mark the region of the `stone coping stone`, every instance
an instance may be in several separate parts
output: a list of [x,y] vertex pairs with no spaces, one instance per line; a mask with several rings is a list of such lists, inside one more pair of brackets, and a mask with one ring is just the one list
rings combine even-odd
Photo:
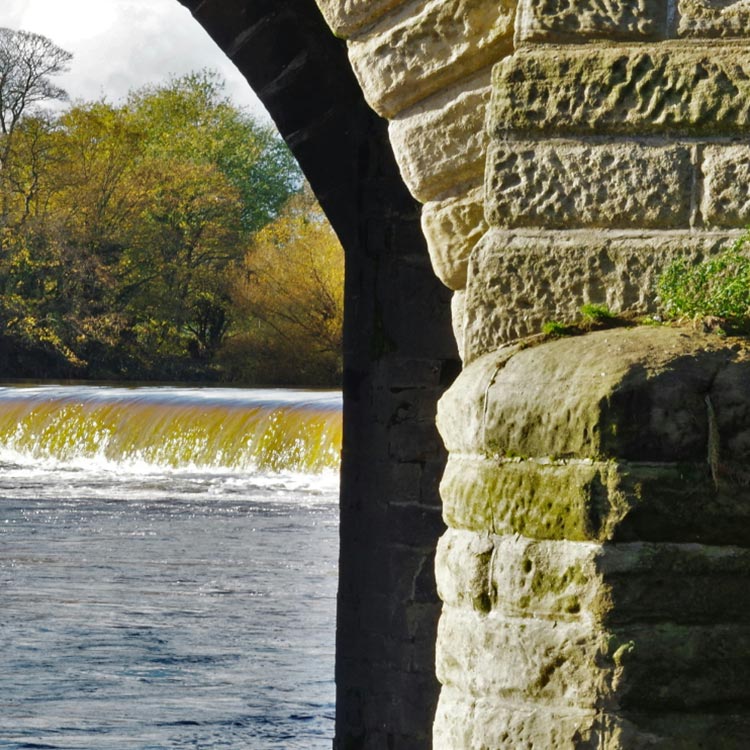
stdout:
[[746,338],[729,339],[685,327],[640,326],[602,331],[550,341],[533,346],[517,346],[484,356],[467,367],[439,402],[437,424],[449,452],[501,458],[521,457],[692,464],[707,461],[709,436],[713,427],[717,442],[717,471],[725,466],[728,481],[733,466],[750,465],[750,344]]
[[475,247],[470,258],[467,281],[464,355],[468,362],[509,342],[539,333],[545,323],[551,321],[572,322],[578,319],[580,307],[586,303],[604,304],[615,313],[645,314],[656,312],[656,285],[659,277],[670,263],[680,258],[696,263],[730,246],[740,235],[741,231],[688,232],[577,230],[573,231],[505,230],[495,228],[490,230]]
[[616,135],[747,136],[750,132],[750,45],[722,43],[709,46],[680,43],[663,43],[655,47],[580,46],[521,49],[495,66],[493,74],[493,95],[489,113],[490,132],[500,136],[507,133],[559,135]]
[[515,534],[502,536],[449,528],[438,543],[435,568],[439,596],[448,606],[507,616],[568,621],[586,619],[611,624],[670,622],[685,624],[728,622],[750,623],[750,550],[741,547],[688,544],[638,542],[613,544],[560,540],[537,540]]

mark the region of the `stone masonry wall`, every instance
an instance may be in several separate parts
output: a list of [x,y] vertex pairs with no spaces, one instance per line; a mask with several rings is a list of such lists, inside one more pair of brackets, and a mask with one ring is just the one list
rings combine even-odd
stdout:
[[750,220],[750,2],[733,0],[317,0],[334,32],[347,38],[351,63],[371,107],[390,120],[390,137],[405,184],[423,205],[422,224],[436,274],[453,292],[453,326],[466,369],[440,403],[438,425],[450,454],[441,489],[447,531],[437,548],[436,575],[443,606],[437,641],[437,674],[443,686],[434,729],[435,750],[557,749],[596,750],[745,748],[750,727],[750,571],[748,519],[750,512],[750,355],[746,344],[679,328],[635,328],[528,346],[546,320],[573,320],[583,302],[603,303],[616,312],[653,311],[655,278],[677,256],[699,261],[731,243]]

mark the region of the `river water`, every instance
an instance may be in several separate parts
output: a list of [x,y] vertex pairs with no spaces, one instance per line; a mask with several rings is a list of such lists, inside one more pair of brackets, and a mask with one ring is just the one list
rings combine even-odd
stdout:
[[37,386],[0,388],[0,748],[70,748],[134,750],[177,748],[323,749],[331,746],[334,711],[334,608],[338,551],[337,466],[341,433],[339,394],[223,389],[136,388]]

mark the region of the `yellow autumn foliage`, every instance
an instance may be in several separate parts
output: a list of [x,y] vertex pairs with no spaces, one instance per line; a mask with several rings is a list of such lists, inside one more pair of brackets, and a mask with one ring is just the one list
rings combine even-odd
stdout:
[[343,250],[310,190],[306,188],[287,202],[278,218],[256,234],[242,262],[235,267],[231,293],[236,307],[244,318],[246,332],[230,340],[225,349],[224,366],[237,374],[243,371],[251,374],[256,381],[335,385],[340,377],[343,321],[344,261]]

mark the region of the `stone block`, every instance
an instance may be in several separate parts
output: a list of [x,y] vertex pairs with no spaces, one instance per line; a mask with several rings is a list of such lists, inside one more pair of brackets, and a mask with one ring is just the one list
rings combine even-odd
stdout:
[[444,467],[444,461],[437,459],[426,463],[422,467],[422,473],[420,485],[420,494],[419,503],[431,508],[442,508],[442,504],[439,495],[439,485],[442,478]]
[[610,695],[616,665],[607,657],[613,645],[608,633],[586,622],[562,622],[528,618],[507,618],[494,613],[486,615],[469,610],[444,607],[438,626],[436,650],[436,673],[441,684],[474,695],[496,695],[517,703],[534,700],[548,706],[561,703],[581,708],[591,708],[599,695]]
[[512,52],[516,0],[421,0],[404,6],[399,13],[388,16],[364,35],[350,41],[349,54],[352,65],[369,105],[383,117],[390,119],[413,104],[444,88],[470,76]]
[[466,194],[441,201],[429,202],[423,207],[422,218],[422,226],[435,273],[446,286],[454,291],[465,288],[469,255],[475,244],[481,239],[487,228],[484,217],[483,188],[479,186],[471,190]]
[[544,135],[625,135],[746,136],[750,130],[750,46],[732,46],[674,45],[666,43],[653,47],[631,47],[589,46],[521,49],[496,65],[493,74],[493,93],[489,121],[491,131],[500,136],[510,132]]
[[407,0],[315,0],[330,28],[337,36],[347,38],[376,21],[384,14],[404,4]]
[[442,687],[434,724],[433,750],[507,750],[518,748],[542,748],[546,750],[610,750],[599,742],[599,734],[596,730],[598,711],[563,707],[538,706],[509,701],[497,696],[472,696],[454,687]]
[[678,27],[678,34],[682,37],[748,37],[750,30],[750,5],[744,0],[679,0],[678,5],[679,22]]
[[442,450],[440,439],[431,421],[423,423],[411,421],[392,425],[389,429],[387,442],[388,448],[388,456],[395,462],[425,462],[432,459],[441,454]]
[[442,360],[421,358],[409,358],[403,357],[393,362],[389,370],[389,377],[388,382],[391,389],[422,389],[439,388],[441,369],[443,364]]
[[717,706],[745,706],[750,688],[750,628],[743,624],[680,625],[672,623],[657,623],[609,628],[611,639],[607,656],[617,663],[617,652],[621,651],[619,663],[622,671],[617,677],[615,688],[617,702],[622,710],[637,712],[677,711],[698,713],[709,712]]
[[449,528],[438,542],[435,565],[435,572],[438,594],[441,600],[452,607],[466,607],[485,612],[492,610],[492,586],[491,567],[494,551],[497,545],[496,539],[490,533],[477,533]]
[[644,232],[578,230],[566,232],[494,229],[489,231],[475,248],[470,259],[466,297],[463,352],[466,363],[509,342],[539,333],[544,323],[550,321],[572,322],[578,319],[581,305],[588,303],[604,304],[613,312],[643,314],[656,312],[656,282],[669,264],[681,257],[697,263],[731,245],[742,232]]
[[587,621],[566,622],[536,618],[508,618],[491,613],[487,615],[468,610],[444,607],[438,627],[435,668],[441,684],[475,696],[496,696],[519,704],[533,701],[541,706],[567,706],[584,710],[602,706],[633,711],[682,711],[709,712],[719,703],[742,704],[750,687],[750,626],[740,624],[682,625],[671,623],[652,623],[606,628]]
[[484,73],[453,89],[445,91],[416,106],[407,113],[391,121],[389,131],[394,153],[406,186],[415,198],[422,203],[460,193],[465,185],[472,187],[481,182],[484,169],[486,140],[484,127],[486,108],[490,97],[489,74]]
[[[484,356],[467,367],[438,403],[437,426],[450,453],[502,459],[523,458],[679,463],[707,462],[709,430],[718,430],[718,460],[727,464],[748,462],[747,431],[750,426],[750,409],[736,410],[736,402],[750,403],[750,349],[745,338],[730,340],[684,327],[642,326],[607,330]],[[711,398],[713,417],[706,404],[706,398]]]
[[704,624],[718,621],[750,624],[750,551],[740,547],[640,542],[609,544],[563,540],[534,540],[517,534],[502,536],[449,528],[438,543],[435,569],[439,596],[448,606],[486,612],[495,611],[504,616],[565,620],[585,618],[608,624],[634,624],[640,622],[670,622],[678,624]]
[[491,225],[502,227],[577,228],[581,227],[622,228],[688,228],[690,224],[692,183],[691,149],[686,146],[656,146],[635,142],[620,142],[607,144],[558,141],[544,143],[500,141],[491,144],[486,173],[487,220]]
[[620,543],[636,541],[744,545],[750,544],[750,531],[746,528],[750,517],[750,493],[745,486],[726,483],[717,489],[705,463],[670,465],[583,461],[504,460],[450,456],[441,487],[444,520],[449,526],[481,533],[518,534],[537,540],[610,541]]
[[703,156],[703,170],[704,184],[701,210],[705,223],[712,227],[743,227],[750,224],[750,146],[744,145],[714,146],[705,148]]
[[556,44],[565,43],[577,43],[591,39],[622,40],[646,40],[662,38],[666,35],[667,13],[667,3],[663,0],[610,0],[606,3],[599,0],[564,0],[540,2],[536,0],[520,0],[516,25],[516,44],[547,42]]
[[[396,544],[415,548],[415,541],[421,537],[429,540],[430,545],[435,544],[445,529],[439,508],[431,507],[424,505],[399,505],[393,502],[388,509],[387,524],[390,530],[389,539]],[[423,553],[424,549],[418,549],[419,554]]]
[[750,717],[742,713],[704,713],[664,712],[659,714],[626,712],[619,714],[600,708],[586,710],[560,706],[538,706],[532,703],[515,703],[499,697],[469,695],[455,688],[443,687],[436,713],[433,750],[508,750],[512,748],[542,748],[546,750],[705,750],[711,748],[726,750],[745,750],[750,729]]

